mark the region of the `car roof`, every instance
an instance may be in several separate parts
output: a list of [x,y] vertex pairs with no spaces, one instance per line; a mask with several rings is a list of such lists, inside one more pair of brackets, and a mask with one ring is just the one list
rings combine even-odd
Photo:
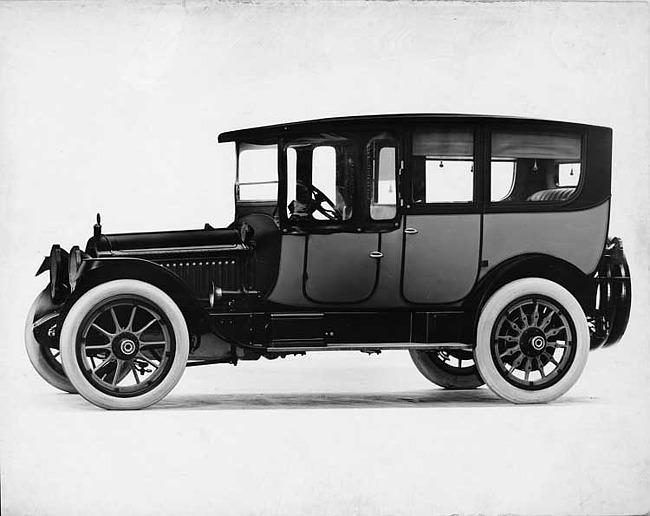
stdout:
[[320,132],[334,130],[352,130],[363,126],[369,128],[375,125],[379,126],[387,123],[407,125],[411,123],[415,123],[456,120],[472,123],[489,121],[543,124],[575,128],[600,127],[596,126],[578,123],[518,117],[468,114],[432,114],[418,113],[416,114],[387,114],[361,115],[316,119],[240,129],[221,133],[218,137],[218,143],[243,141],[252,142],[270,140],[285,135],[300,133]]

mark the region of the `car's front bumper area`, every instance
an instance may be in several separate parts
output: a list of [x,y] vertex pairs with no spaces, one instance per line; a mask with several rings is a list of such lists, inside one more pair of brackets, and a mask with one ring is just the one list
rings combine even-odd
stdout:
[[78,246],[73,246],[69,253],[56,244],[51,247],[50,255],[45,257],[36,273],[36,277],[44,272],[49,271],[50,280],[49,285],[49,292],[52,302],[56,304],[60,304],[64,302],[74,290],[76,282],[81,275],[84,261],[89,256],[80,250]]
[[593,325],[591,335],[591,349],[612,346],[620,340],[626,330],[629,318],[631,306],[631,280],[629,267],[624,253],[621,239],[616,237],[609,239],[594,278],[594,289],[596,294],[595,309],[591,322]]

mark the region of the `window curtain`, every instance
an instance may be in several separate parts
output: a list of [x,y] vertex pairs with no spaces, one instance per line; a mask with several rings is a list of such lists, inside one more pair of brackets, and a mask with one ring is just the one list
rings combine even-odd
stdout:
[[413,156],[430,156],[438,158],[468,158],[473,156],[473,131],[470,129],[446,128],[425,128],[414,132],[413,137]]
[[581,134],[563,134],[543,132],[522,132],[500,131],[492,134],[492,159],[517,158],[528,158],[562,160],[581,161]]

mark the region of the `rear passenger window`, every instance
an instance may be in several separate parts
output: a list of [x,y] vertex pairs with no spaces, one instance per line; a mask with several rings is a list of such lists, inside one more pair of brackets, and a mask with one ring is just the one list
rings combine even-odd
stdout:
[[561,202],[574,197],[581,175],[581,155],[582,139],[580,133],[557,133],[545,131],[494,131],[492,135],[492,148],[490,198],[492,202]]
[[578,185],[580,177],[580,173],[581,169],[579,161],[578,163],[563,163],[559,165],[558,176],[558,180],[557,187],[574,187]]
[[472,128],[430,127],[413,132],[413,155],[411,177],[411,192],[412,202],[416,204],[441,203],[467,203],[472,202],[474,197],[473,186],[474,158],[473,154],[474,140]]
[[511,194],[514,186],[515,176],[515,162],[510,160],[501,161],[493,160],[491,164],[491,201],[495,202],[503,200]]

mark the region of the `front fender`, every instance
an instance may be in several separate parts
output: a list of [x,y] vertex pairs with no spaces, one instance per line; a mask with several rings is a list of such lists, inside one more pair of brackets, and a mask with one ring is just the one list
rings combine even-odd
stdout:
[[61,309],[61,305],[53,302],[50,292],[49,286],[47,286],[39,293],[34,302],[34,313],[33,322],[46,316]]
[[86,292],[100,284],[119,279],[134,279],[149,283],[159,288],[167,294],[176,302],[184,316],[191,331],[199,334],[209,331],[210,326],[207,312],[199,303],[190,289],[178,276],[166,268],[147,260],[136,258],[108,257],[104,258],[92,258],[84,260],[80,268],[78,278],[74,292],[66,302],[62,313],[65,314],[74,303]]

